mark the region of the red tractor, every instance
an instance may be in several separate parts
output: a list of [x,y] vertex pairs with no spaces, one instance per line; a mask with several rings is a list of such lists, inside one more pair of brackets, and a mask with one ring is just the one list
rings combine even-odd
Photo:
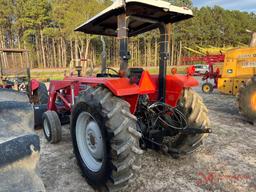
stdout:
[[[204,81],[203,85],[202,86],[202,91],[207,94],[209,94],[213,92],[213,90],[218,88],[218,80],[221,76],[219,67],[218,69],[217,67],[216,71],[214,71],[214,67],[213,64],[215,63],[210,63],[212,62],[208,63],[209,68],[209,72],[207,72],[203,75],[202,80],[203,81]],[[211,83],[210,80],[213,80],[214,82],[214,84]]]
[[[76,30],[84,33],[111,36],[117,36],[120,42],[120,53],[121,63],[119,72],[112,69],[104,70],[95,77],[68,76],[61,81],[51,81],[49,89],[48,111],[43,114],[43,126],[46,139],[51,143],[58,143],[61,139],[61,124],[67,123],[70,118],[70,126],[74,152],[78,163],[89,184],[96,188],[118,191],[128,184],[129,179],[133,177],[133,166],[136,155],[142,153],[142,149],[150,148],[162,151],[176,158],[194,151],[202,144],[202,140],[212,131],[209,127],[208,111],[200,96],[190,88],[200,85],[191,75],[167,75],[167,61],[169,57],[168,49],[168,39],[167,24],[187,19],[192,17],[192,11],[186,8],[177,7],[163,1],[127,0],[125,1],[115,1],[111,6],[80,26]],[[151,75],[141,68],[128,68],[128,61],[130,57],[128,50],[128,38],[158,28],[160,32],[160,58],[159,75]]]

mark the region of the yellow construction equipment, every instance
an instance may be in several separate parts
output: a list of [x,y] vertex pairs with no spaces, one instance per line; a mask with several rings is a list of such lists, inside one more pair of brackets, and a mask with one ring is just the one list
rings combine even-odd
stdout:
[[219,91],[223,93],[237,95],[237,97],[240,113],[244,116],[251,122],[256,123],[256,33],[253,33],[251,42],[250,47],[246,48],[236,49],[228,51],[226,54],[224,65],[221,78],[218,79],[218,87]]
[[[212,47],[214,46],[204,47],[196,46],[199,50],[200,52],[205,54],[206,55],[212,55],[225,54],[228,50],[233,49],[235,48],[233,47]],[[243,45],[242,47],[244,47]]]
[[[256,33],[253,33],[251,42],[249,47],[245,48],[240,48],[228,50],[225,54],[225,59],[221,75],[217,69],[214,73],[212,65],[210,65],[212,70],[204,75],[203,80],[207,81],[202,85],[202,91],[208,94],[212,92],[214,88],[218,88],[219,92],[223,93],[237,96],[238,103],[241,114],[245,116],[249,121],[255,123],[256,121]],[[207,80],[214,79],[214,86]]]
[[241,87],[239,91],[239,93],[237,97],[239,106],[240,113],[248,119],[248,120],[256,125],[256,75],[255,75],[250,79],[243,85]]
[[256,75],[256,47],[249,47],[247,48],[243,48],[233,49],[226,52],[225,57],[225,61],[223,67],[222,74],[220,78],[218,78],[218,90],[224,94],[228,94],[237,95],[238,92],[240,87],[246,83],[248,79],[249,79],[254,75]]
[[244,115],[247,119],[255,124],[256,124],[256,33],[252,33],[252,39],[250,45],[252,51],[248,53],[251,54],[250,59],[247,59],[247,62],[244,61],[244,68],[248,68],[247,74],[248,72],[249,76],[251,73],[251,78],[244,83],[240,88],[238,95],[238,99],[239,109],[242,115]]

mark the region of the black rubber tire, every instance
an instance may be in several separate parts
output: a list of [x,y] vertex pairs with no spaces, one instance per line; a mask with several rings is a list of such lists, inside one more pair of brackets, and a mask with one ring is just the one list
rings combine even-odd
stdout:
[[237,96],[239,108],[239,110],[243,116],[245,116],[249,121],[254,122],[256,121],[256,109],[251,102],[252,100],[253,94],[255,97],[256,91],[256,79],[249,79],[246,84],[242,86],[241,87],[239,90],[238,96]]
[[37,90],[38,100],[39,104],[47,104],[48,102],[48,96],[49,98],[48,93],[48,91],[45,84],[40,82],[40,84]]
[[[127,186],[128,182],[134,175],[132,167],[136,158],[136,154],[141,154],[143,151],[137,148],[141,135],[135,130],[137,118],[130,113],[130,105],[125,101],[117,97],[113,96],[111,92],[108,89],[101,87],[95,89],[91,88],[85,92],[80,93],[76,101],[76,104],[72,111],[71,126],[71,132],[74,152],[80,168],[88,183],[94,187],[94,188],[106,191],[119,191]],[[100,128],[103,139],[104,147],[104,156],[102,161],[102,165],[99,171],[95,172],[91,171],[86,165],[82,159],[77,145],[76,132],[76,123],[80,113],[85,111],[90,113],[97,122]]]
[[[188,122],[189,127],[202,129],[209,128],[210,124],[210,122],[208,116],[208,110],[204,103],[203,102],[202,98],[195,92],[191,89],[190,88],[188,89],[184,89],[183,93],[183,97],[180,100],[179,108],[182,110],[186,117]],[[172,147],[182,151],[185,153],[190,153],[197,149],[202,143],[202,140],[207,137],[208,134],[198,134],[190,135],[180,134],[174,142]]]
[[213,85],[210,83],[205,83],[202,85],[202,89],[203,93],[207,94],[211,94],[213,91]]
[[[43,129],[45,137],[47,141],[53,144],[60,142],[62,137],[61,123],[59,118],[56,112],[54,111],[47,111],[43,114],[42,118],[43,122]],[[46,134],[45,127],[45,120],[47,124],[49,129],[49,135]]]

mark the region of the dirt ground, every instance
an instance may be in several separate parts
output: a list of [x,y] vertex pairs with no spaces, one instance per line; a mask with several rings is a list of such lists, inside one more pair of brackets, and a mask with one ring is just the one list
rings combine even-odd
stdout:
[[[209,115],[213,132],[205,141],[204,145],[195,153],[177,160],[171,158],[151,150],[145,151],[143,155],[139,158],[137,164],[139,165],[138,176],[134,182],[129,185],[128,191],[145,191],[149,192],[164,191],[191,191],[196,192],[205,191],[228,192],[232,191],[247,192],[256,191],[256,127],[248,123],[239,115],[234,96],[221,95],[216,91],[211,95],[202,94],[200,87],[196,89],[202,96],[209,110]],[[82,176],[72,152],[72,146],[68,126],[63,129],[63,139],[59,144],[53,145],[47,143],[43,136],[42,130],[37,131],[41,138],[41,149],[40,172],[47,191],[56,192],[93,192],[94,190],[90,187]]]

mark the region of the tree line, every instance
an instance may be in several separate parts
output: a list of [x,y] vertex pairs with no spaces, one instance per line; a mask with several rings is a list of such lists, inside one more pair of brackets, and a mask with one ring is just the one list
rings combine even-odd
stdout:
[[[88,35],[74,31],[75,28],[111,4],[112,0],[8,0],[0,0],[0,47],[5,48],[24,48],[30,50],[30,66],[33,68],[54,68],[74,66],[79,64],[79,58],[88,58],[82,64],[86,67],[94,67],[100,65],[100,57],[102,49],[102,44],[99,36],[92,35]],[[170,58],[170,64],[178,64],[181,57],[186,56],[191,56],[195,54],[183,48],[187,46],[195,50],[197,46],[206,47],[214,46],[219,47],[231,46],[233,47],[248,44],[250,37],[246,30],[256,31],[256,14],[254,13],[226,10],[218,6],[197,8],[193,7],[190,0],[169,0],[173,5],[186,6],[192,9],[194,14],[194,18],[170,26],[170,51],[173,55]],[[131,54],[130,66],[157,66],[159,55],[159,31],[155,30],[130,39],[129,49]],[[118,41],[112,37],[105,37],[107,49],[107,63],[111,66],[118,66],[119,62]]]

